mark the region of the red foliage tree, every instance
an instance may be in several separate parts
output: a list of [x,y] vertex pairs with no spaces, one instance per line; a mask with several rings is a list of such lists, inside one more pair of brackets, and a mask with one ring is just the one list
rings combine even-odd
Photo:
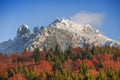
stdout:
[[84,59],[83,61],[83,65],[84,63],[87,67],[94,68],[94,64],[89,60],[88,59]]
[[74,67],[73,62],[72,60],[66,60],[68,61],[64,61],[63,64],[63,70],[64,68],[67,72],[71,72],[73,69],[73,65]]
[[25,76],[22,74],[17,74],[13,76],[8,79],[9,80],[26,80]]

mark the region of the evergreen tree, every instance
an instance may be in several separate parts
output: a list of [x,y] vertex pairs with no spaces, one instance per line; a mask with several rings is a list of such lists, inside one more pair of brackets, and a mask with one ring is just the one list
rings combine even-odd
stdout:
[[115,76],[116,78],[114,71],[110,68],[106,71],[107,79],[110,80],[115,80]]
[[95,46],[93,46],[91,50],[92,54],[95,55],[97,54],[97,47]]
[[61,53],[61,55],[59,57],[62,63],[63,62],[65,61],[65,54],[62,50]]
[[76,59],[76,54],[72,51],[70,45],[67,51],[67,57],[66,55],[67,59]]
[[96,80],[107,80],[106,73],[104,72],[100,72],[96,78]]
[[104,66],[104,65],[103,61],[100,61],[99,68],[103,68]]
[[73,80],[79,80],[79,78],[77,74],[76,73],[72,73],[72,75],[71,75]]
[[54,51],[55,55],[61,56],[59,55],[61,55],[61,51],[60,46],[59,44],[56,44],[55,49],[55,53]]
[[33,57],[35,61],[36,62],[40,61],[42,58],[42,57],[38,48],[35,48],[33,52]]
[[51,58],[52,58],[51,54],[47,54],[46,57],[46,61],[47,59],[50,63],[52,60]]
[[57,70],[61,72],[63,71],[62,66],[62,64],[60,58],[57,56],[56,55],[54,62],[55,60],[54,68],[53,66],[53,71],[56,71]]
[[54,57],[54,53],[53,55],[54,52],[52,48],[51,47],[46,56],[46,60],[50,61],[49,62],[53,61]]
[[85,64],[81,64],[83,65],[80,67],[80,74],[85,75],[87,72],[88,68]]
[[28,80],[37,80],[38,76],[36,67],[34,65],[34,69],[31,71],[30,71],[29,75]]
[[55,74],[54,79],[55,80],[60,80],[60,72],[57,70],[56,69],[54,76]]
[[93,55],[92,55],[90,46],[89,43],[86,47],[86,51],[84,55],[84,58],[82,59],[88,58],[86,59],[91,59]]
[[94,76],[92,74],[86,73],[84,77],[84,80],[96,80]]
[[24,73],[26,77],[27,78],[31,77],[28,75],[30,75],[27,67],[25,65],[24,72]]
[[[8,77],[14,76],[15,74],[15,73],[14,69],[12,69],[8,71]],[[1,76],[1,75],[0,74],[0,76]]]
[[61,79],[63,80],[67,80],[67,72],[63,70],[64,71],[60,74],[62,75]]
[[42,73],[41,72],[39,80],[46,80],[44,74]]
[[48,79],[45,80],[51,80],[52,77],[50,76],[52,75],[47,72],[46,74],[46,78]]
[[43,51],[47,51],[46,46],[45,48],[44,46]]

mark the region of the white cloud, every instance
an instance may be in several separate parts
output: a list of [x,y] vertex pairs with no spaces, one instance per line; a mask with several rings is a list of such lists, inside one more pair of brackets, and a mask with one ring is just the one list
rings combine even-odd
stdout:
[[90,24],[96,26],[101,26],[103,23],[104,14],[99,13],[87,12],[81,12],[74,15],[75,16],[70,17],[70,19],[78,23],[85,24]]

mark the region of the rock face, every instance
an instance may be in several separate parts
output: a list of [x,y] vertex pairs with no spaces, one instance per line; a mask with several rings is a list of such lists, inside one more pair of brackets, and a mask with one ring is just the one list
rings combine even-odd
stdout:
[[19,37],[26,34],[30,33],[29,27],[25,24],[23,26],[22,24],[19,28],[17,32],[17,36]]
[[35,33],[39,33],[39,27],[34,27],[33,32]]
[[35,27],[33,30],[33,32],[30,32],[29,27],[27,25],[23,25],[19,27],[16,38],[13,40],[6,41],[2,43],[0,43],[0,52],[5,53],[9,53],[16,52],[20,53],[24,51],[25,49],[28,50],[34,50],[34,48],[38,48],[42,51],[45,46],[48,51],[51,48],[55,49],[56,44],[59,44],[62,49],[65,50],[70,46],[73,47],[85,47],[88,43],[91,46],[95,45],[96,46],[111,46],[118,47],[120,44],[120,42],[118,42],[108,38],[100,33],[99,30],[95,30],[92,26],[88,24],[86,25],[79,24],[70,20],[66,19],[57,19],[54,21],[49,26],[45,27]]

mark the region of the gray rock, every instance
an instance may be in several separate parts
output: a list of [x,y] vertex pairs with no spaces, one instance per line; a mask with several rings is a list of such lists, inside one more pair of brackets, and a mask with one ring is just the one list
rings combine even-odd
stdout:
[[18,37],[22,37],[20,36],[30,33],[30,31],[29,27],[25,24],[23,25],[22,25],[18,28],[17,35]]

